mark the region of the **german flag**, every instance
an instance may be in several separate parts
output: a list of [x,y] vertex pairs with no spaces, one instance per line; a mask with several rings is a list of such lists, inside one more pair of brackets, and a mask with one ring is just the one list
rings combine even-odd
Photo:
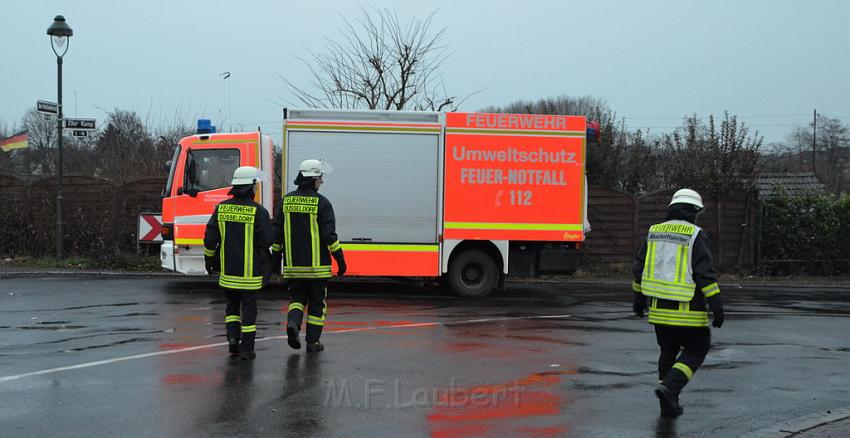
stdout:
[[6,138],[0,138],[0,148],[3,152],[7,152],[16,149],[24,148],[28,147],[28,138],[27,131],[23,131]]

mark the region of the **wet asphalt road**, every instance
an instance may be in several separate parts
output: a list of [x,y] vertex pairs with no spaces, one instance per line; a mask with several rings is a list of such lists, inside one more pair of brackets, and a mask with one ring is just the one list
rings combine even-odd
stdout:
[[631,316],[629,284],[510,284],[507,290],[482,300],[460,300],[437,289],[390,283],[375,284],[337,283],[330,286],[328,321],[323,339],[327,350],[316,355],[289,349],[281,322],[285,319],[286,293],[278,286],[262,293],[258,322],[257,361],[234,361],[225,353],[223,296],[212,280],[175,277],[143,278],[23,277],[0,279],[0,436],[387,436],[509,436],[642,437],[762,435],[798,418],[826,415],[850,406],[850,288],[743,288],[720,284],[727,303],[727,325],[713,332],[714,348],[682,397],[685,414],[675,421],[659,418],[655,396],[657,348],[651,326]]

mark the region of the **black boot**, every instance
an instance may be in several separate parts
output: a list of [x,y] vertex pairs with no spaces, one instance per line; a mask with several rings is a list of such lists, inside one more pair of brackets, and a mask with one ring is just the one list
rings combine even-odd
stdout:
[[323,327],[322,325],[312,324],[308,321],[305,338],[307,346],[307,352],[314,352],[323,351],[324,347],[319,340],[322,333]]
[[239,322],[231,322],[226,324],[226,333],[228,344],[228,350],[231,356],[239,355],[239,346],[241,331],[241,327]]
[[256,332],[249,332],[247,333],[242,333],[241,339],[241,343],[239,347],[239,355],[242,360],[253,360],[256,358],[256,354],[254,351],[255,338]]
[[667,386],[660,384],[654,390],[656,396],[659,400],[661,412],[662,415],[673,418],[677,417],[683,413],[683,409],[679,403],[677,394],[673,393]]
[[299,331],[299,325],[295,322],[291,321],[287,323],[287,341],[289,346],[294,349],[300,349],[301,347]]

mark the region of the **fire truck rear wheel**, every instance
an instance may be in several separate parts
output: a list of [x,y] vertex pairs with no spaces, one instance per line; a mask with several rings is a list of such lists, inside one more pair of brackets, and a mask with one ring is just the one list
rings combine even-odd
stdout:
[[448,274],[448,284],[455,293],[462,297],[477,298],[486,296],[497,286],[499,275],[497,265],[490,256],[480,250],[469,250],[458,255],[452,260]]

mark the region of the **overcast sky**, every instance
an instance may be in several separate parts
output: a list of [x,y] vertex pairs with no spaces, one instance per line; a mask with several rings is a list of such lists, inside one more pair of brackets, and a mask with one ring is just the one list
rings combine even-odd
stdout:
[[[443,69],[449,93],[463,95],[483,88],[459,109],[472,112],[488,105],[504,105],[518,99],[589,95],[604,99],[631,128],[652,127],[652,132],[668,132],[691,112],[703,117],[728,110],[761,132],[767,142],[782,141],[792,128],[810,122],[813,109],[850,124],[850,0],[643,0],[524,1],[472,0],[359,1],[323,0],[205,1],[5,0],[0,3],[0,121],[11,128],[38,99],[56,101],[56,60],[45,32],[56,14],[63,14],[74,32],[63,68],[65,115],[97,118],[99,125],[113,108],[133,110],[151,124],[168,123],[178,116],[189,120],[203,115],[219,123],[229,115],[233,126],[280,133],[282,102],[296,103],[278,74],[306,86],[307,70],[293,57],[324,48],[324,38],[338,38],[343,16],[357,18],[360,6],[394,9],[404,21],[436,11],[433,28],[445,27],[452,55]],[[220,79],[220,72],[231,71],[230,79]]]

